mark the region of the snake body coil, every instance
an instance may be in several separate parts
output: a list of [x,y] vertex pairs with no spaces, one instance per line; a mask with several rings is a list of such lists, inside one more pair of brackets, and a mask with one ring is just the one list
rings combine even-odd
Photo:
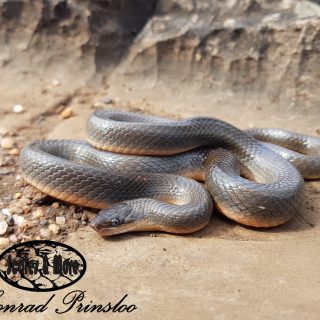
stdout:
[[[260,129],[244,132],[225,122],[216,119],[201,117],[178,121],[132,113],[108,110],[96,111],[90,118],[87,127],[89,144],[83,141],[65,140],[37,141],[24,148],[20,156],[20,166],[25,179],[40,190],[56,198],[80,205],[103,209],[90,225],[102,235],[110,235],[133,231],[156,230],[177,233],[189,233],[203,228],[209,221],[213,207],[212,197],[218,210],[230,218],[245,225],[259,227],[270,227],[279,225],[289,220],[299,209],[303,184],[303,178],[295,166],[308,178],[320,178],[320,144],[319,139],[282,130]],[[269,144],[270,141],[295,150],[290,152],[282,147]],[[189,178],[205,181],[206,189],[199,183]],[[258,141],[254,137],[264,141],[264,143]]]

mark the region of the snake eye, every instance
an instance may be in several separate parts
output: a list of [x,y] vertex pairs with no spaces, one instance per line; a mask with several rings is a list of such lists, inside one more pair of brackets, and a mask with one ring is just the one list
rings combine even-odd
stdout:
[[115,227],[119,226],[121,224],[121,220],[120,222],[119,218],[113,218],[111,221],[112,226]]

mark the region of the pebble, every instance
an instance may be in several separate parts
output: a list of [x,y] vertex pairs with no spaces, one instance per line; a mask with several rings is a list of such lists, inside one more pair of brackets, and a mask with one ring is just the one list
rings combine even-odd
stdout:
[[48,227],[49,230],[55,235],[57,235],[58,234],[60,229],[58,225],[54,224],[50,224]]
[[20,154],[20,150],[18,148],[14,148],[10,150],[9,154],[12,155],[19,155]]
[[15,225],[19,227],[20,226],[25,222],[25,218],[22,216],[15,214],[11,217],[13,217],[14,223]]
[[22,194],[18,192],[18,194],[17,192],[14,196],[15,199],[20,199],[22,195]]
[[10,217],[7,217],[6,222],[7,222],[9,226],[13,226],[14,225],[14,221],[12,216],[8,216]]
[[0,237],[0,248],[2,249],[8,246],[9,246],[10,242],[8,238]]
[[43,238],[49,238],[51,235],[51,231],[48,229],[43,229],[45,228],[41,229],[40,230],[40,236]]
[[56,224],[60,225],[64,225],[66,220],[64,216],[57,216],[55,220],[56,222]]
[[28,206],[24,206],[23,209],[23,213],[29,213],[31,210],[32,209]]
[[44,226],[48,224],[48,221],[45,219],[41,219],[39,223],[40,226]]
[[14,146],[14,140],[10,138],[3,138],[1,141],[1,148],[6,149],[12,149]]
[[[95,108],[105,108],[106,106],[105,107],[106,103],[103,101],[98,101],[94,103],[93,106]],[[110,103],[112,103],[111,101]]]
[[55,203],[52,203],[51,207],[55,209],[58,209],[59,207],[59,203],[57,202],[53,202]]
[[39,219],[39,218],[44,216],[44,210],[42,208],[38,208],[36,211],[32,212],[32,219]]
[[17,236],[13,234],[13,236],[12,234],[9,238],[9,241],[13,243],[17,243],[18,241],[18,240]]
[[24,112],[25,110],[23,106],[19,104],[17,104],[13,106],[12,111],[15,113],[19,114]]
[[8,228],[8,225],[6,221],[4,220],[2,221],[0,221],[0,235],[4,235],[6,232]]
[[59,86],[60,86],[61,82],[57,79],[55,79],[52,81],[52,85],[56,87]]
[[3,136],[7,135],[8,134],[8,130],[2,127],[0,127],[0,135]]
[[72,108],[70,107],[65,108],[63,111],[62,111],[60,115],[62,119],[67,119],[74,115],[74,112]]
[[7,208],[3,208],[1,211],[1,213],[7,217],[11,217],[11,214],[9,209]]

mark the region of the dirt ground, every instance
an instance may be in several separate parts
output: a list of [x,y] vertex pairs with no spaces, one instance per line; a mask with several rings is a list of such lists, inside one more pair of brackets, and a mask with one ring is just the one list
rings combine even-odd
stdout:
[[[130,314],[107,314],[109,318],[154,319],[262,319],[319,319],[320,277],[319,233],[320,219],[320,183],[316,181],[306,182],[304,210],[284,226],[267,230],[255,230],[241,226],[214,213],[210,225],[201,231],[187,236],[179,236],[155,233],[129,234],[107,239],[103,239],[84,223],[73,228],[74,232],[69,232],[68,225],[52,238],[62,240],[80,251],[87,260],[88,267],[86,275],[74,286],[57,292],[54,301],[45,315],[46,319],[67,319],[76,316],[80,319],[88,319],[89,315],[73,311],[57,316],[54,308],[62,308],[63,297],[72,290],[86,290],[85,302],[105,303],[118,300],[127,293],[126,303],[135,305],[139,308]],[[9,90],[3,94],[0,127],[7,129],[18,147],[38,138],[85,138],[84,126],[87,117],[95,108],[103,106],[98,101],[111,98],[114,102],[104,106],[136,110],[178,118],[200,115],[218,117],[228,121],[241,128],[256,126],[277,126],[316,135],[318,131],[319,116],[291,112],[277,111],[276,105],[266,110],[247,105],[242,108],[241,104],[222,106],[198,97],[197,108],[194,99],[164,96],[160,99],[153,93],[153,99],[141,93],[125,97],[119,96],[120,88],[115,86],[97,90],[89,86],[84,89],[71,89],[51,79],[31,95],[15,89]],[[16,165],[17,157],[5,151],[1,156],[10,158],[9,164],[2,166],[1,189],[2,208],[12,205],[15,193],[22,192],[23,187],[15,181],[19,171]],[[46,301],[51,293],[31,293],[13,289],[3,282],[0,288],[6,291],[1,303],[12,303],[16,302],[33,303]],[[15,230],[33,238],[40,231],[37,224],[26,230]],[[61,215],[75,209],[60,203],[54,214]],[[70,106],[75,114],[67,119],[62,119],[58,113]],[[25,108],[25,113],[15,114],[11,109],[15,103],[21,103]],[[32,212],[39,207],[46,209],[53,205],[32,203]],[[1,315],[7,319],[15,319],[17,315]],[[94,314],[95,319],[106,318],[104,314]],[[33,314],[33,319],[42,319],[43,315]],[[91,215],[93,211],[81,209]],[[29,212],[20,214],[28,217]],[[22,319],[29,317],[21,314]]]
[[[48,239],[62,241],[78,250],[87,261],[87,271],[83,278],[73,286],[57,291],[46,312],[37,314],[1,313],[1,304],[35,304],[46,302],[53,293],[28,292],[16,289],[1,281],[0,292],[0,319],[106,319],[241,319],[294,319],[319,320],[320,307],[320,181],[305,182],[305,195],[300,213],[283,226],[266,230],[260,230],[244,227],[214,212],[209,225],[199,232],[184,236],[155,233],[126,234],[106,239],[102,238],[87,225],[97,211],[68,204],[45,196],[24,182],[19,172],[18,155],[22,147],[35,139],[85,139],[85,123],[89,114],[98,108],[117,108],[148,113],[178,119],[195,116],[208,116],[222,119],[242,129],[254,127],[278,127],[320,137],[319,81],[320,49],[320,1],[268,1],[160,0],[144,1],[113,0],[107,1],[75,0],[29,1],[0,1],[0,250],[18,243],[34,239]],[[74,308],[67,313],[57,314],[55,309],[64,310],[64,297],[73,290],[85,291],[84,304],[115,304],[126,295],[125,303],[138,306],[132,313],[82,313]],[[14,112],[14,105],[22,105],[23,113]]]

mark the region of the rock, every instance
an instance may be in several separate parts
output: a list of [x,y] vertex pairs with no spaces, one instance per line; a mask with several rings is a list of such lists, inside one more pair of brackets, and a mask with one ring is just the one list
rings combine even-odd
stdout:
[[51,231],[49,229],[43,228],[44,229],[40,229],[40,236],[43,238],[49,238],[51,235]]
[[65,108],[63,111],[62,111],[60,115],[62,119],[66,119],[69,118],[74,115],[74,112],[72,108],[70,107]]
[[12,111],[15,113],[19,114],[24,112],[25,110],[23,106],[19,104],[17,104],[13,106]]
[[320,8],[318,4],[313,3],[310,1],[297,1],[296,5],[294,9],[295,14],[300,18],[303,19],[311,17],[320,16]]
[[48,223],[49,222],[45,219],[41,219],[39,223],[40,226],[46,226]]
[[1,141],[1,148],[6,149],[12,149],[14,146],[14,140],[11,138],[3,138]]
[[20,199],[22,195],[22,194],[18,192],[18,194],[17,192],[14,196],[15,199]]
[[38,219],[44,216],[45,214],[44,215],[44,210],[42,208],[38,208],[36,211],[32,212],[31,219]]
[[54,79],[52,82],[52,86],[57,87],[58,85],[59,87],[61,83],[58,79]]
[[64,216],[57,216],[55,220],[56,222],[56,224],[61,225],[65,225],[66,220]]
[[17,243],[18,241],[18,240],[17,236],[13,234],[13,236],[12,234],[9,238],[9,241],[13,243]]
[[6,221],[4,220],[2,221],[0,221],[0,235],[4,235],[6,232],[8,228],[8,225]]
[[60,227],[56,224],[50,224],[48,227],[48,229],[53,233],[51,234],[57,235],[59,233]]
[[0,237],[0,248],[3,249],[7,247],[8,245],[9,247],[10,242],[8,238]]
[[55,209],[58,209],[60,205],[59,204],[58,202],[53,202],[55,203],[52,203],[51,207]]
[[14,223],[15,225],[19,227],[20,226],[25,222],[25,218],[24,217],[17,214],[15,214],[11,217],[13,217]]
[[25,214],[30,212],[31,210],[32,209],[28,206],[24,206],[23,209],[23,213],[25,213]]
[[11,214],[9,209],[8,208],[4,208],[1,210],[1,214],[2,214],[6,217],[11,217]]
[[14,148],[10,150],[9,154],[12,155],[19,155],[20,154],[20,150],[18,148]]
[[8,130],[4,128],[1,127],[0,130],[0,135],[3,136],[7,135],[8,134]]

